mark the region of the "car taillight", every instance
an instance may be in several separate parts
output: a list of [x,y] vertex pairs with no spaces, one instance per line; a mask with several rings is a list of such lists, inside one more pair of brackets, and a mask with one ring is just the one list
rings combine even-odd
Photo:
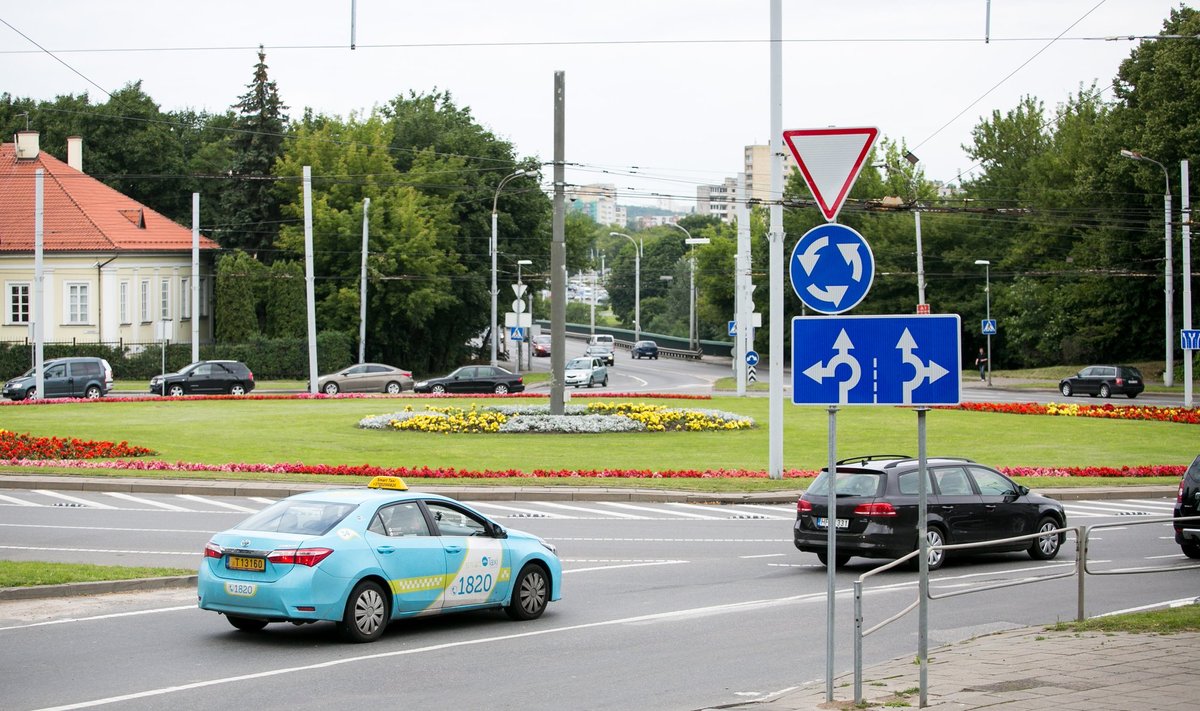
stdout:
[[799,499],[797,503],[797,513],[800,514],[811,513],[813,509],[812,503],[804,499]]
[[1181,504],[1183,503],[1183,496],[1185,488],[1185,483],[1186,477],[1181,478],[1177,493],[1177,499],[1176,503]]
[[322,548],[306,548],[304,549],[289,549],[272,551],[266,558],[275,564],[291,564],[311,567],[316,565],[332,553],[332,549]]
[[878,502],[876,503],[866,503],[856,506],[853,512],[853,516],[876,517],[893,517],[898,514],[892,504],[885,502]]
[[518,377],[516,382],[519,383],[523,383],[523,377]]
[[1115,379],[1115,384],[1118,386],[1123,386],[1125,382],[1123,378],[1119,377]]
[[223,549],[214,543],[210,542],[205,545],[204,554],[204,558],[214,558],[219,559],[223,557]]
[[248,380],[253,382],[254,378],[253,372],[248,370],[247,372],[248,374]]
[[410,378],[412,377],[412,372],[406,371],[402,371],[402,376]]

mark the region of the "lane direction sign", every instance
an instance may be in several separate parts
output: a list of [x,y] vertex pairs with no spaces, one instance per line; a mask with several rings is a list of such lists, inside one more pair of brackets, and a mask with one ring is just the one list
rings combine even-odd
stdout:
[[800,405],[958,405],[961,397],[961,327],[959,315],[886,316],[797,317],[793,319],[793,403]]
[[847,128],[828,127],[816,129],[800,129],[784,131],[783,137],[794,156],[805,180],[822,213],[830,223],[835,220],[879,133],[878,129],[873,127]]
[[792,286],[798,297],[810,308],[819,313],[836,314],[848,311],[861,302],[871,287],[875,272],[873,254],[864,237],[852,228],[836,223],[829,223],[813,228],[802,236],[793,249],[789,264],[789,273]]
[[751,350],[746,353],[745,359],[747,364],[752,367],[757,365],[759,362],[759,354],[755,351]]

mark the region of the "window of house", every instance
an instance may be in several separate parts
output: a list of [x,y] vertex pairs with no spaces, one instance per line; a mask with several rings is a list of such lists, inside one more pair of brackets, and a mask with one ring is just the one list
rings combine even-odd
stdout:
[[30,322],[30,308],[31,300],[29,283],[9,283],[7,290],[7,313],[9,322],[15,324],[25,324]]
[[191,318],[191,304],[190,279],[184,276],[180,281],[181,286],[180,290],[181,298],[181,318],[186,319]]
[[199,277],[199,316],[203,318],[208,315],[208,306],[207,281],[205,277]]
[[140,286],[140,320],[145,323],[150,321],[150,280],[142,280]]
[[88,323],[89,313],[89,302],[88,283],[65,283],[66,295],[66,309],[65,320],[67,324],[83,324]]
[[129,281],[121,281],[119,284],[119,319],[122,324],[126,324],[130,323],[130,285]]
[[162,279],[160,282],[160,320],[167,321],[171,319],[170,306],[170,283],[169,279]]

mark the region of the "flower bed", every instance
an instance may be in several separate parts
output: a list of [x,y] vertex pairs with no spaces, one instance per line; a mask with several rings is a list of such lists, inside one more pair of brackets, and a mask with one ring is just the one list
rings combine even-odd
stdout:
[[1007,414],[1040,415],[1169,422],[1187,424],[1200,424],[1200,409],[1177,408],[1149,406],[1115,405],[1108,403],[1098,405],[1067,403],[1068,404],[1050,403],[1044,405],[1036,403],[1001,403],[971,402],[945,408],[982,412],[993,412]]
[[71,460],[144,456],[156,454],[153,450],[130,445],[123,441],[119,443],[51,437],[36,437],[27,433],[20,434],[0,429],[0,459],[39,460]]
[[738,430],[753,427],[755,422],[750,418],[719,410],[670,408],[642,403],[606,403],[566,406],[562,415],[550,415],[549,405],[523,406],[472,407],[468,410],[457,407],[431,407],[424,411],[414,411],[409,405],[403,412],[365,417],[357,426],[364,429],[387,429],[438,433],[589,433]]

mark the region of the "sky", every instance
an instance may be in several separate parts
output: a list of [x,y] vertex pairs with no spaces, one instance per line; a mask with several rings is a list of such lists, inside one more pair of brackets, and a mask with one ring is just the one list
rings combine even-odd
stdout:
[[[236,102],[251,80],[259,44],[264,44],[269,71],[293,117],[306,109],[343,117],[367,111],[401,94],[445,90],[481,124],[515,145],[517,155],[553,159],[554,74],[565,72],[565,143],[568,184],[614,183],[620,204],[654,204],[669,198],[681,212],[692,208],[697,185],[717,184],[741,171],[744,145],[768,143],[770,130],[770,0],[436,0],[253,0],[188,3],[153,0],[54,0],[0,6],[0,92],[37,99],[87,92],[95,100],[135,80],[165,110],[192,109],[222,112]],[[783,0],[783,129],[875,126],[888,139],[907,142],[929,179],[955,182],[974,167],[963,149],[980,118],[1011,110],[1025,94],[1041,99],[1049,110],[1095,82],[1107,99],[1119,64],[1138,44],[1125,38],[1155,35],[1178,0]]]

